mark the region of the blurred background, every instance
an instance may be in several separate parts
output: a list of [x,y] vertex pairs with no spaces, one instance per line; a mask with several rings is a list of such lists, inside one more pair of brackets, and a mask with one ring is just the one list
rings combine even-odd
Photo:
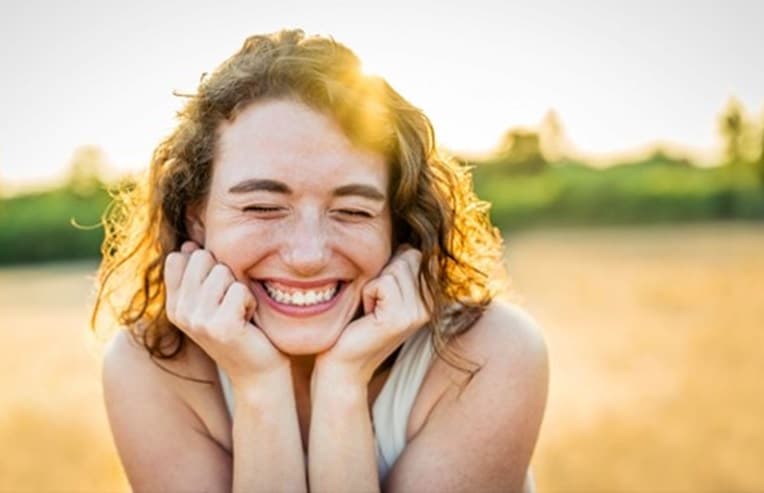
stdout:
[[477,194],[492,203],[491,216],[503,232],[512,287],[504,296],[527,307],[543,326],[550,352],[552,377],[547,413],[533,461],[539,491],[764,491],[764,397],[762,345],[764,322],[764,71],[761,64],[763,4],[759,2],[493,2],[477,0],[454,6],[418,1],[374,3],[242,2],[4,2],[0,15],[0,322],[0,491],[128,491],[103,411],[99,374],[101,342],[88,331],[88,318],[102,232],[97,223],[109,201],[107,188],[146,168],[154,146],[169,132],[183,99],[172,94],[194,91],[200,77],[238,49],[246,36],[292,26],[331,36],[356,50],[368,72],[380,74],[431,117],[442,149],[473,168]]

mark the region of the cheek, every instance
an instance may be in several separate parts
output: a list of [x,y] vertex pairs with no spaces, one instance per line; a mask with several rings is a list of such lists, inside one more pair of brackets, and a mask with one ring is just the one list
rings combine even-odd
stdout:
[[390,234],[385,228],[359,228],[355,230],[347,228],[337,234],[336,249],[359,267],[364,277],[375,277],[385,267],[391,256],[391,239]]
[[226,264],[237,277],[259,259],[265,256],[275,247],[275,236],[272,231],[260,224],[241,224],[239,225],[226,225],[225,227],[211,228],[207,229],[205,248],[209,250],[219,262]]

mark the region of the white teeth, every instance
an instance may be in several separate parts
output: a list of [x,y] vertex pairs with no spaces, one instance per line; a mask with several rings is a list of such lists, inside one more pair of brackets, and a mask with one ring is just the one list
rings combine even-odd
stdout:
[[280,303],[301,306],[306,306],[318,304],[329,300],[334,296],[338,289],[338,285],[322,290],[313,290],[295,291],[291,293],[283,291],[266,283],[263,283],[269,296]]

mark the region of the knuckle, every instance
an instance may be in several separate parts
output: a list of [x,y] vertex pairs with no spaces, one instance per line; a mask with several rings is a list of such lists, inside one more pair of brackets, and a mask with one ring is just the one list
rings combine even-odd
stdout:
[[386,286],[390,286],[395,285],[396,282],[394,272],[390,271],[388,271],[384,273],[379,277],[379,283]]
[[196,265],[203,265],[211,263],[213,260],[211,254],[206,250],[202,249],[198,249],[191,253],[190,258],[190,262]]
[[373,291],[377,291],[386,294],[392,293],[392,291],[396,284],[391,274],[386,274],[378,279],[377,283],[374,287]]
[[223,282],[227,283],[233,280],[233,276],[228,267],[220,263],[214,265],[210,272],[209,277],[219,280]]
[[389,272],[394,273],[400,274],[400,273],[404,272],[405,266],[403,261],[399,259],[399,260],[396,261],[390,264],[389,268]]
[[243,292],[243,286],[241,282],[235,281],[229,286],[226,295],[230,297],[238,297],[242,296]]
[[202,249],[197,249],[191,253],[191,258],[194,259],[204,259],[208,257],[210,253],[206,250]]

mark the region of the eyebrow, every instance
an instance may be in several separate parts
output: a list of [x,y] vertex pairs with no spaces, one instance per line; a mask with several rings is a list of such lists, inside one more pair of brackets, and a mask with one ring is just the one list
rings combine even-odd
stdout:
[[266,179],[249,179],[240,182],[229,189],[229,193],[239,194],[243,193],[247,193],[255,191],[264,191],[287,194],[291,194],[292,192],[290,188],[285,183],[274,180]]
[[[233,186],[229,189],[229,193],[239,194],[257,191],[264,191],[289,195],[293,192],[288,185],[280,181],[268,179],[247,179]],[[374,186],[363,184],[347,184],[334,189],[332,195],[336,197],[350,196],[354,195],[377,201],[385,201],[385,195]]]
[[385,195],[375,187],[363,184],[348,184],[334,189],[333,196],[337,197],[354,195],[363,197],[371,200],[383,202],[385,199]]

